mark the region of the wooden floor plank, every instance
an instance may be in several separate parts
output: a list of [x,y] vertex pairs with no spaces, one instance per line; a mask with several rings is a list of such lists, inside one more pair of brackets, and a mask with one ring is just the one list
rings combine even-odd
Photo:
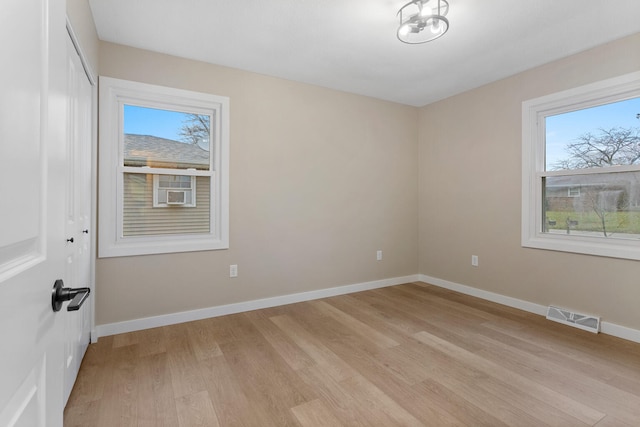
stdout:
[[[437,407],[419,398],[407,385],[415,381],[407,371],[406,364],[417,365],[420,361],[419,357],[425,360],[424,352],[412,359],[394,360],[371,351],[371,346],[367,345],[356,336],[346,333],[341,334],[332,327],[328,329],[326,323],[314,329],[305,321],[305,326],[310,328],[317,337],[326,343],[327,347],[350,366],[357,367],[358,373],[387,394],[395,402],[417,418],[425,425],[432,426],[461,425],[454,417]],[[351,407],[359,408],[361,413],[365,413],[365,418],[371,416],[376,417],[365,407],[360,408],[359,401],[343,390],[342,381],[339,385],[328,382],[333,394],[338,393],[342,395],[341,402],[346,395],[352,400]],[[317,374],[316,383],[327,384],[328,375]],[[393,347],[384,351],[393,352],[399,351],[399,347]],[[388,419],[389,426],[397,424],[393,420]],[[331,396],[323,395],[326,400],[332,401]],[[420,373],[419,368],[414,368],[413,373]],[[350,419],[348,425],[354,425],[354,421]]]
[[139,345],[138,346],[139,356],[142,357],[166,353],[166,341],[165,329],[161,328],[153,328],[136,332],[136,340]]
[[493,427],[516,426],[628,427],[640,425],[640,345],[605,335],[594,335],[548,321],[543,317],[419,282],[351,294],[101,338],[89,347],[64,414],[64,426],[185,426],[199,425],[231,427],[306,426],[482,426]]
[[286,363],[268,343],[264,338],[257,341],[248,341],[240,340],[227,342],[219,344],[225,359],[238,382],[241,390],[253,405],[259,406],[263,412],[271,417],[273,425],[297,425],[291,412],[290,408],[317,398],[316,394]]
[[109,373],[106,377],[103,396],[100,400],[99,410],[97,417],[99,427],[108,427],[116,425],[125,427],[137,425],[138,405],[137,407],[138,385],[136,374],[138,357],[137,344],[112,349],[109,359],[105,361],[105,370]]
[[512,384],[527,392],[537,399],[546,403],[576,418],[585,423],[592,425],[602,419],[606,414],[598,411],[587,405],[581,403],[564,394],[558,392],[553,389],[528,378],[513,370],[508,370],[502,365],[467,351],[429,333],[423,331],[413,335],[420,341],[433,348],[438,349],[462,362],[498,379],[508,384]]
[[[355,398],[358,404],[366,411],[374,415],[379,421],[381,425],[423,426],[423,424],[415,417],[403,408],[399,403],[395,401],[377,387],[362,376],[358,375],[342,381],[341,384],[344,389]],[[383,421],[387,419],[393,422],[390,423]]]
[[191,322],[190,326],[187,331],[196,359],[200,361],[212,357],[223,355],[212,331],[212,323],[210,319],[205,319],[199,321]]
[[[358,427],[371,426],[376,425],[376,421],[380,425],[381,421],[377,414],[368,411],[366,407],[358,403],[358,397],[347,391],[341,382],[325,374],[324,370],[318,365],[303,369],[298,373],[309,386],[313,386],[318,394],[323,400],[326,406],[343,425]],[[387,424],[391,421],[387,419]]]
[[338,427],[346,424],[341,423],[326,405],[319,398],[314,400],[291,408],[291,409],[295,416],[302,426],[307,427]]
[[634,395],[588,376],[580,375],[570,366],[564,366],[532,356],[527,353],[512,347],[501,347],[495,340],[495,347],[488,347],[480,352],[480,356],[500,364],[504,368],[516,369],[514,361],[516,361],[518,369],[534,381],[543,381],[560,393],[572,395],[573,399],[579,400],[603,413],[607,413],[626,421],[640,421],[640,397]]
[[222,426],[233,427],[259,425],[269,419],[269,414],[264,411],[262,405],[252,404],[243,391],[241,385],[233,371],[229,366],[224,356],[209,358],[200,362],[201,369],[205,383],[215,411]]
[[[455,369],[445,369],[438,367],[433,370],[431,379],[445,385],[451,389],[455,390],[477,406],[479,402],[484,410],[503,420],[508,424],[513,425],[516,421],[521,424],[538,425],[585,427],[591,425],[578,419],[551,405],[536,398],[528,391],[500,380],[494,376],[480,373],[469,366],[455,366]],[[507,416],[503,417],[500,413],[506,410]],[[460,390],[465,390],[461,394]]]
[[[450,417],[458,422],[447,421],[453,425],[459,425],[479,427],[505,427],[508,425],[490,413],[489,409],[482,405],[476,405],[470,402],[459,393],[442,385],[442,384],[432,379],[428,379],[411,387],[416,397],[413,398],[425,400],[439,408],[440,410],[453,415]],[[435,427],[448,424],[432,424],[426,421],[425,425],[432,425]]]
[[99,408],[101,403],[100,401],[92,401],[85,403],[77,401],[70,404],[68,404],[64,412],[64,427],[97,427],[100,420],[99,414],[100,410]]
[[299,370],[310,366],[316,363],[309,356],[274,323],[269,318],[274,316],[269,314],[264,310],[257,310],[245,314],[255,327],[264,337],[293,370]]
[[[524,344],[534,345],[546,353],[542,357],[546,359],[551,358],[578,368],[588,375],[597,375],[601,380],[614,382],[617,387],[625,387],[624,383],[630,383],[627,388],[632,392],[637,389],[640,379],[640,360],[627,364],[629,357],[639,351],[633,347],[629,349],[625,348],[627,343],[618,339],[612,344],[612,348],[616,348],[620,351],[607,351],[602,355],[598,347],[586,352],[585,344],[575,344],[571,338],[574,334],[586,335],[588,341],[592,339],[593,335],[584,331],[573,329],[568,326],[563,327],[563,335],[557,335],[550,330],[528,327],[522,327],[515,329],[509,326],[494,322],[488,322],[483,324],[479,333],[505,341],[510,336],[511,340],[507,344],[521,347]],[[604,341],[613,337],[598,336],[598,341]],[[599,346],[607,348],[606,343],[602,342]],[[500,335],[491,334],[490,330],[499,334]]]
[[178,416],[178,425],[181,427],[219,427],[219,423],[208,394],[205,390],[194,394],[182,396],[176,400],[176,404]]
[[623,422],[620,420],[612,416],[607,416],[604,418],[593,427],[637,427],[637,423],[630,424],[628,423]]
[[168,427],[176,425],[178,423],[171,372],[169,368],[169,359],[167,353],[159,353],[141,358],[136,368],[136,375],[138,380],[137,406],[138,410],[137,415],[138,427],[159,427],[164,426]]
[[329,375],[338,380],[346,379],[354,374],[354,371],[315,337],[301,326],[289,315],[274,316],[270,320],[286,333],[296,344],[306,352],[308,356],[321,366]]
[[171,382],[173,389],[175,398],[198,393],[206,390],[199,369],[198,363],[188,331],[191,327],[186,324],[181,324],[170,327],[165,327],[168,365],[171,376]]
[[383,334],[366,324],[346,313],[338,309],[323,301],[312,301],[310,304],[323,313],[333,318],[345,326],[381,348],[388,348],[397,346],[400,344],[391,338]]
[[507,425],[513,425],[535,427],[545,424],[539,419],[529,415],[508,401],[502,399],[485,392],[482,388],[478,387],[477,381],[484,381],[485,379],[476,380],[476,382],[461,381],[447,371],[443,370],[436,371],[441,375],[434,374],[433,380],[451,390],[455,390],[455,393],[477,407],[482,407],[484,411],[488,412],[498,419],[502,421]]

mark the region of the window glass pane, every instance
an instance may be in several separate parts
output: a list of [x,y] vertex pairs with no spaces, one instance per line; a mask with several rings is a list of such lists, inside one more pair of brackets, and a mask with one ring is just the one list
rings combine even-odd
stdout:
[[640,164],[640,97],[546,117],[545,121],[546,133],[546,170],[566,170],[625,165]]
[[164,175],[159,175],[159,181],[158,186],[162,188],[191,188],[191,177],[189,176]]
[[161,168],[210,170],[210,130],[211,116],[128,105],[124,105],[124,166],[147,166]]
[[[184,199],[184,204],[171,204],[165,207],[153,207],[153,195],[154,187],[152,174],[124,173],[123,208],[123,237],[183,234],[201,234],[210,232],[210,177],[196,177],[196,206],[188,207],[183,206],[192,202],[191,190],[185,190]],[[164,190],[165,199],[158,202],[165,203],[171,201],[166,199],[168,191]]]
[[640,172],[622,172],[597,174],[545,177],[543,186],[545,195],[543,231],[550,233],[593,236],[607,238],[640,239]]

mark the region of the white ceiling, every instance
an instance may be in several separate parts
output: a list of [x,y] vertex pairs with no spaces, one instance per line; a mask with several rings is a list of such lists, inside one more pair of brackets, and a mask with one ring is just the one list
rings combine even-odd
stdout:
[[640,31],[640,0],[450,0],[450,30],[440,39],[422,45],[406,45],[396,38],[397,23],[396,13],[406,0],[89,0],[100,40],[102,40],[359,94],[415,106],[421,106],[545,63]]

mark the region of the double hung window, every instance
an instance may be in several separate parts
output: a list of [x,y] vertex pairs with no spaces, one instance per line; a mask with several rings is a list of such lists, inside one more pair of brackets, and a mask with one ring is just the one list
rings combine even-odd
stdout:
[[99,257],[220,249],[228,248],[228,212],[229,100],[223,97],[109,78],[100,77],[100,181]]
[[640,260],[640,72],[627,75],[528,101],[523,103],[523,153],[522,246],[529,247]]

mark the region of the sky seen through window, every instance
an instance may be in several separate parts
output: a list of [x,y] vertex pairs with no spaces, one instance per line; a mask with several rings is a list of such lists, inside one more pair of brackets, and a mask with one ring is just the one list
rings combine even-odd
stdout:
[[599,129],[624,128],[640,128],[640,97],[561,114],[546,117],[546,170],[553,170],[553,165],[568,157],[565,148],[568,144],[574,142],[577,138],[586,133],[599,134]]

